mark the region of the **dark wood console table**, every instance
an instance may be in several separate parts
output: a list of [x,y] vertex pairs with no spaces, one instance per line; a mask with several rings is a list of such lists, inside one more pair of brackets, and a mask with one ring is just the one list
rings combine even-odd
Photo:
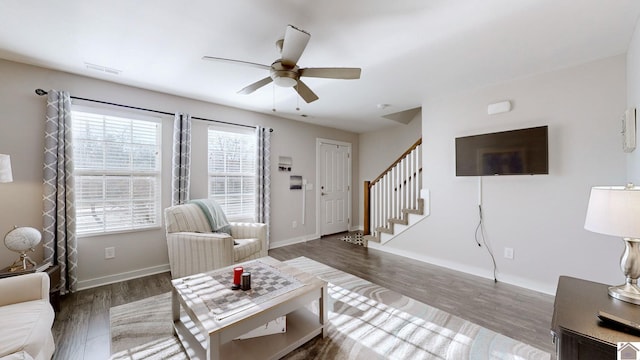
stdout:
[[555,299],[554,310],[551,327],[551,333],[554,341],[558,360],[604,360],[617,358],[617,342],[640,342],[640,336],[626,332],[621,328],[616,328],[604,324],[596,317],[599,310],[636,322],[640,323],[640,305],[636,305],[615,299],[608,295],[608,285],[566,276],[560,276]]

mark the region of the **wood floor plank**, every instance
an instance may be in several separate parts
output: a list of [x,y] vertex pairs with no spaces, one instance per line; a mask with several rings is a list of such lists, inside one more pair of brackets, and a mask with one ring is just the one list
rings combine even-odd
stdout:
[[305,256],[403,294],[497,332],[537,347],[551,353],[555,352],[550,333],[550,326],[553,309],[553,296],[480,277],[474,276],[399,256],[341,241],[335,236],[270,250],[269,255],[280,260],[286,260],[300,256]]
[[[269,250],[269,255],[282,261],[304,256],[375,283],[495,331],[532,345],[553,354],[554,350],[549,331],[553,307],[553,297],[515,286],[439,267],[387,253],[344,242],[339,239],[344,233],[319,239]],[[60,312],[56,315],[53,330],[57,348],[53,359],[107,359],[109,355],[109,308],[171,291],[169,272],[81,291],[63,297]]]

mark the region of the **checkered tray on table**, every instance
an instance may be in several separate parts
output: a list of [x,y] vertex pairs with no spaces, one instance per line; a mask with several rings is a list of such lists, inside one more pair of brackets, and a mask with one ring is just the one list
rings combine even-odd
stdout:
[[284,273],[273,267],[260,261],[253,261],[243,265],[244,271],[251,273],[251,289],[246,291],[240,290],[231,290],[233,272],[228,270],[215,271],[207,273],[203,276],[185,279],[184,282],[204,303],[217,320],[221,320],[239,312],[301,287],[305,285],[294,277]]

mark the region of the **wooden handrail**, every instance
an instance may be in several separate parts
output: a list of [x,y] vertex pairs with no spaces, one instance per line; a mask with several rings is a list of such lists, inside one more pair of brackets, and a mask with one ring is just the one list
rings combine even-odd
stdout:
[[370,227],[370,213],[371,209],[370,204],[370,190],[369,192],[370,186],[369,181],[364,181],[364,209],[363,220],[364,224],[363,233],[365,235],[369,235],[371,234]]
[[370,187],[376,184],[380,179],[384,177],[384,175],[392,169],[410,153],[417,147],[422,144],[422,138],[420,138],[407,150],[376,178],[372,181],[369,184],[369,188]]

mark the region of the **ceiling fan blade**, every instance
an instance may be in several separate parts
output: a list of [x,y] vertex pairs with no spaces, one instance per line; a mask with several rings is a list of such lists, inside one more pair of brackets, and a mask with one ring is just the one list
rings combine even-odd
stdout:
[[222,58],[207,56],[203,56],[202,58],[203,60],[214,61],[224,62],[239,65],[246,65],[254,67],[261,69],[270,70],[271,66],[255,63],[237,60]]
[[273,81],[271,77],[267,77],[260,80],[245,87],[239,91],[237,92],[240,94],[250,94],[257,90],[258,89],[272,82]]
[[310,34],[303,30],[297,28],[288,24],[285,34],[284,40],[282,46],[281,57],[282,63],[292,67],[296,65],[304,50],[310,38]]
[[345,79],[360,79],[361,69],[359,68],[305,68],[299,70],[300,76],[320,78]]
[[301,97],[308,103],[310,103],[314,101],[319,99],[317,95],[305,84],[301,81],[299,80],[298,79],[297,84],[294,88]]

